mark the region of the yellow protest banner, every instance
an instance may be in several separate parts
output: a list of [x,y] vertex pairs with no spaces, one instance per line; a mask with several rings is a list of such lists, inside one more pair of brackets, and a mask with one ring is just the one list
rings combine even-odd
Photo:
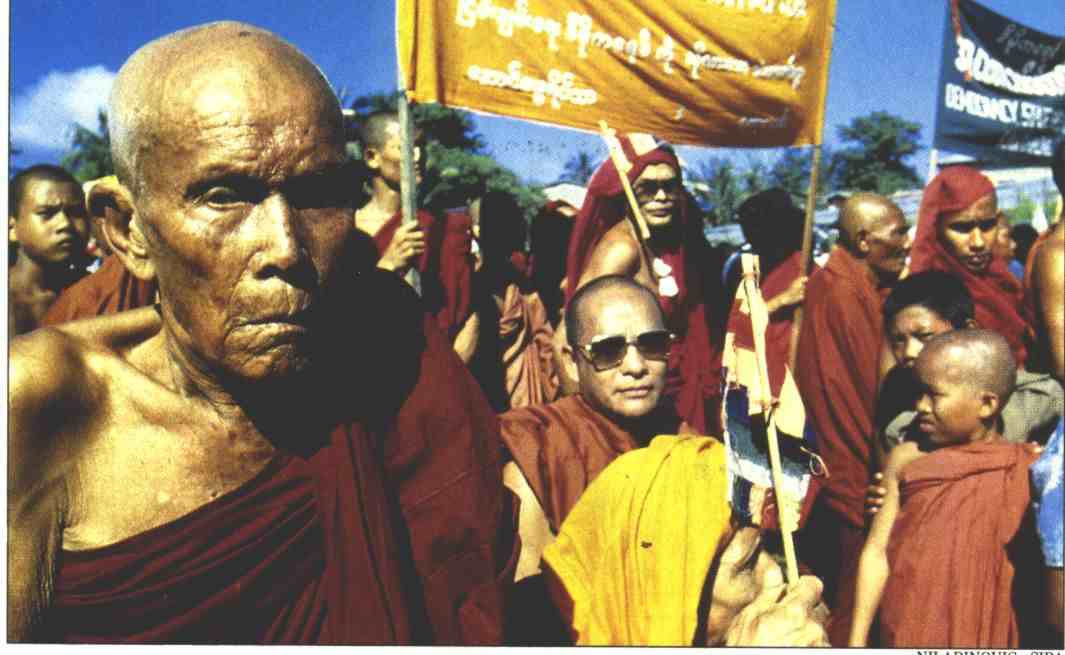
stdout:
[[737,147],[793,146],[820,143],[835,11],[834,0],[397,0],[397,45],[402,79],[411,99],[595,131],[601,119],[620,132],[649,132],[672,142]]

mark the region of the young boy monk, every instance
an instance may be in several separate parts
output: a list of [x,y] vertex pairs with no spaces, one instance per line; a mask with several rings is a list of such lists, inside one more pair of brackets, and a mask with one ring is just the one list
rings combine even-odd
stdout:
[[1011,557],[1030,500],[1028,467],[1036,456],[1022,444],[1011,444],[1003,439],[998,417],[1016,382],[1016,366],[1006,339],[988,330],[964,329],[944,333],[930,340],[917,358],[915,369],[921,392],[916,407],[920,439],[899,444],[888,456],[884,480],[887,491],[883,507],[874,519],[859,562],[854,615],[849,645],[865,646],[879,606],[880,647],[952,647],[1013,648],[1019,645],[1017,613],[1011,599],[1015,573]]

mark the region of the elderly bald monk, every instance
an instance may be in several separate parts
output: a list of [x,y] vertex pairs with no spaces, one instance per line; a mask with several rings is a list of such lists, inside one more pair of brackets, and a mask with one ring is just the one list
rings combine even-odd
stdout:
[[[126,267],[141,280],[156,277],[159,307],[136,310],[157,322],[153,331],[125,324],[132,311],[29,335],[12,343],[10,368],[8,634],[9,641],[256,643],[495,643],[501,637],[498,539],[502,501],[497,424],[475,383],[400,280],[352,258],[352,212],[340,109],[330,86],[316,67],[291,45],[260,29],[226,21],[180,31],[142,47],[121,68],[110,97],[110,139],[119,182],[108,192],[107,238]],[[375,321],[361,320],[357,307],[376,307]]]
[[862,543],[864,493],[868,479],[874,428],[874,408],[882,330],[881,300],[905,266],[908,244],[906,219],[896,205],[884,197],[869,193],[857,193],[848,198],[841,211],[839,240],[824,268],[811,275],[806,289],[795,376],[809,418],[815,426],[819,452],[829,470],[812,516],[800,539],[800,552],[826,584],[826,595],[833,607],[833,623],[829,630],[833,645],[845,644],[848,634],[845,624],[851,615],[846,602],[852,591],[847,583]]

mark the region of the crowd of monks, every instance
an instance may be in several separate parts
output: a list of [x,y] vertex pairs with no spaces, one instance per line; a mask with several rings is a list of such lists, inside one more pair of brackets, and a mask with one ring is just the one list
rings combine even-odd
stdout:
[[[806,443],[823,465],[804,500],[797,579],[784,576],[779,537],[740,518],[731,506],[723,429],[725,335],[740,317],[733,299],[745,273],[738,257],[709,246],[674,149],[646,134],[620,135],[618,155],[598,167],[581,203],[551,202],[533,220],[530,235],[514,198],[491,190],[461,209],[402,217],[400,124],[395,113],[379,111],[360,120],[358,171],[345,150],[349,131],[329,83],[305,56],[273,33],[227,21],[184,30],[144,45],[121,67],[109,99],[109,131],[116,174],[83,187],[59,166],[23,169],[10,183],[10,341],[7,612],[9,641],[220,643],[1061,647],[1065,221],[1059,220],[1033,244],[1019,278],[990,180],[962,164],[945,168],[925,188],[914,238],[904,213],[886,196],[854,192],[839,207],[839,237],[823,265],[808,272],[802,257],[803,214],[781,188],[752,194],[737,211],[767,307],[766,358],[782,363],[806,410]],[[1057,144],[1052,172],[1060,192],[1065,186],[1065,144]]]

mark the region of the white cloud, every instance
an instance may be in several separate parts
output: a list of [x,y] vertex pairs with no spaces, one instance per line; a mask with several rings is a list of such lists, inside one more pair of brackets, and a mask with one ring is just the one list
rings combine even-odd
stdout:
[[16,148],[37,148],[60,151],[69,148],[73,122],[94,130],[98,127],[97,115],[99,108],[106,108],[108,96],[116,74],[101,65],[70,71],[51,71],[42,79],[12,100],[11,117],[11,141]]

